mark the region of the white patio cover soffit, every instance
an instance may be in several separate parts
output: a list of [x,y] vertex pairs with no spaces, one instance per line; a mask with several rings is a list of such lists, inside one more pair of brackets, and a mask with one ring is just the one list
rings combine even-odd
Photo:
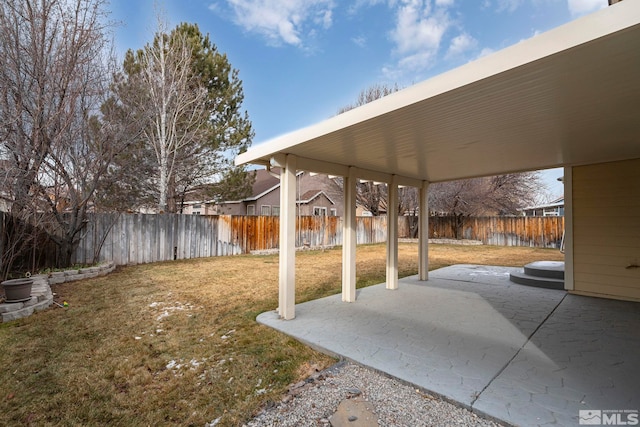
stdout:
[[236,158],[236,164],[266,164],[289,153],[297,157],[297,169],[345,176],[352,165],[358,177],[387,182],[390,175],[396,175],[398,184],[418,185],[423,181],[433,182],[529,170],[640,158],[640,1],[628,0],[616,4],[481,59],[320,123],[257,145]]

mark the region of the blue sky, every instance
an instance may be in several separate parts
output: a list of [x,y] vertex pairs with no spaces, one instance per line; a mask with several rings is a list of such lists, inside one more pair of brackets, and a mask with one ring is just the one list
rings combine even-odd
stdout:
[[[354,101],[362,90],[374,84],[408,86],[524,40],[606,6],[608,0],[354,0],[349,2],[334,0],[166,0],[160,3],[171,27],[181,22],[197,23],[203,33],[208,33],[220,51],[226,53],[233,67],[239,70],[245,94],[244,107],[248,112],[256,133],[255,145],[277,136],[318,122],[335,115],[338,109]],[[154,0],[110,0],[111,18],[118,23],[114,33],[117,51],[122,55],[128,48],[139,49],[152,38],[156,22]],[[554,169],[543,175],[552,195],[561,195],[562,187],[555,181],[563,172]]]

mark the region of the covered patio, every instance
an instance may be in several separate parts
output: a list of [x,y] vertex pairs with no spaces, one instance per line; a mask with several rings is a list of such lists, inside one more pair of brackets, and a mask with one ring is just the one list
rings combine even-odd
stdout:
[[432,271],[428,282],[412,277],[401,279],[398,291],[388,292],[383,284],[357,290],[357,304],[344,304],[337,295],[297,305],[299,317],[294,321],[281,320],[276,311],[260,314],[258,321],[283,332],[321,351],[351,360],[457,402],[474,411],[514,425],[578,425],[579,410],[635,410],[640,410],[640,303],[610,300],[571,295],[564,291],[528,287],[509,282],[509,274],[514,268],[461,265]]
[[[235,158],[238,165],[249,163],[281,168],[279,314],[285,319],[295,318],[295,179],[298,169],[343,177],[344,195],[342,301],[356,301],[355,235],[356,183],[363,180],[385,183],[388,187],[388,206],[397,206],[398,186],[419,187],[419,280],[428,280],[428,185],[433,182],[565,166],[565,289],[586,294],[640,300],[639,231],[634,225],[640,213],[635,194],[639,193],[640,125],[640,2],[624,1],[466,65],[307,128],[280,137],[254,147]],[[397,210],[389,209],[386,289],[397,290]],[[620,206],[604,222],[594,205],[599,203]],[[612,254],[603,265],[603,272],[592,270],[594,264]],[[577,178],[575,192],[581,204],[574,213],[574,174]],[[611,186],[621,187],[612,200]],[[593,228],[601,230],[599,235],[591,237]],[[610,279],[615,279],[620,286],[609,286]],[[611,162],[628,161],[620,167]],[[584,248],[598,248],[594,254]]]
[[[236,158],[236,163],[281,167],[279,305],[276,311],[259,315],[259,320],[314,346],[375,368],[507,422],[525,425],[576,425],[580,410],[636,410],[640,409],[639,330],[638,302],[640,298],[640,24],[640,1],[624,1],[441,75],[325,121],[254,147]],[[461,267],[428,273],[428,193],[429,183],[549,168],[564,167],[565,201],[565,291],[533,289],[507,283],[502,268]],[[295,176],[298,169],[343,177],[344,197],[342,295],[295,305]],[[419,275],[398,280],[397,210],[389,209],[385,284],[356,291],[355,197],[357,180],[384,183],[388,186],[388,206],[396,206],[399,186],[419,187]]]

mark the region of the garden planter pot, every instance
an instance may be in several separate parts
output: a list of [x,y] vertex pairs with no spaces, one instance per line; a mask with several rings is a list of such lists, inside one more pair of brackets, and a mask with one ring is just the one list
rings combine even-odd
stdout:
[[33,279],[29,278],[20,278],[18,279],[12,279],[1,282],[2,287],[4,291],[5,297],[5,302],[10,303],[14,303],[26,301],[31,298],[31,292],[33,281]]

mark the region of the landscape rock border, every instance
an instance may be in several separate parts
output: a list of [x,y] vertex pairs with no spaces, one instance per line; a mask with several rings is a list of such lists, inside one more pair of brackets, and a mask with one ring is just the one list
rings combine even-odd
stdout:
[[[306,380],[290,385],[288,393],[278,402],[268,403],[250,420],[245,423],[242,427],[269,427],[273,426],[286,427],[311,426],[332,427],[355,427],[396,426],[400,427],[431,426],[503,427],[500,422],[471,411],[457,402],[443,399],[437,395],[386,374],[344,359],[324,370],[313,373]],[[340,404],[346,400],[363,401],[364,411],[358,414],[352,412],[339,414]],[[213,427],[220,421],[215,420],[204,426]]]
[[53,304],[53,294],[49,285],[63,283],[97,277],[106,275],[115,269],[115,262],[109,262],[88,268],[73,269],[45,274],[41,274],[30,276],[34,281],[32,286],[31,299],[27,301],[18,303],[8,303],[4,302],[0,303],[0,323],[7,322],[30,316],[35,312],[42,310],[49,307]]

